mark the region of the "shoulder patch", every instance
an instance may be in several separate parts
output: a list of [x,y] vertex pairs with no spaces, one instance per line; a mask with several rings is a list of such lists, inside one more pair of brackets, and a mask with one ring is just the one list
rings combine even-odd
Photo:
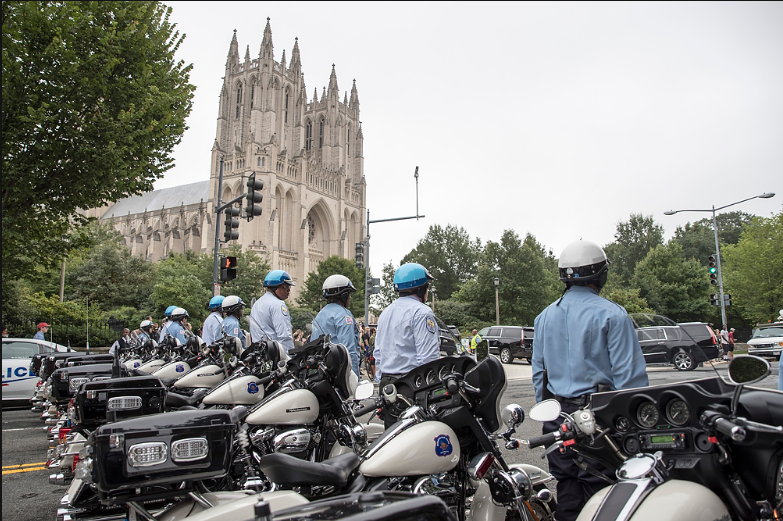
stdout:
[[234,331],[233,332],[235,335],[239,333],[239,329],[238,327],[234,327]]
[[354,321],[353,317],[347,315],[346,314],[345,319],[346,324],[353,324],[354,322]]
[[282,305],[281,306],[281,310],[283,314],[287,316],[288,314],[288,309],[286,305],[284,304]]
[[436,333],[437,331],[437,327],[434,318],[428,316],[426,319],[426,326],[428,331],[432,333]]

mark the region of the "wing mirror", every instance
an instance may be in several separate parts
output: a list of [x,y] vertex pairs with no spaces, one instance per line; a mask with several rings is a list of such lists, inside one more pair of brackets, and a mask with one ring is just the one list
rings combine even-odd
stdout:
[[501,412],[501,419],[507,428],[514,428],[523,422],[525,415],[522,407],[516,404],[508,404]]
[[366,380],[360,383],[357,387],[354,394],[355,399],[362,400],[371,397],[374,391],[374,387],[372,383]]
[[561,411],[560,403],[553,399],[548,399],[536,404],[530,409],[529,414],[530,418],[540,422],[553,421],[557,419]]
[[764,359],[756,356],[748,355],[737,355],[729,363],[728,375],[731,382],[735,384],[751,384],[762,380],[768,376],[771,372],[770,364]]

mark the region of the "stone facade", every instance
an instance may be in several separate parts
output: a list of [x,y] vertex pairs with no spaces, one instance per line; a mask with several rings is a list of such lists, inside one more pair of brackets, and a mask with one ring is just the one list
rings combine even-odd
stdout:
[[[235,31],[230,45],[219,104],[216,138],[212,150],[209,181],[161,190],[122,200],[107,208],[88,212],[105,220],[112,220],[134,252],[154,262],[174,251],[179,252],[189,249],[210,253],[214,250],[216,200],[229,201],[245,192],[248,176],[253,173],[264,182],[263,214],[250,221],[240,218],[238,243],[267,257],[272,267],[287,270],[298,284],[295,297],[308,273],[315,270],[320,261],[331,255],[353,258],[356,244],[364,235],[366,204],[366,188],[363,159],[363,136],[355,79],[349,96],[346,91],[341,102],[334,64],[328,84],[319,97],[316,89],[308,101],[297,40],[287,64],[285,50],[279,63],[274,60],[271,28],[268,19],[258,57],[251,60],[249,45],[242,61]],[[222,195],[218,198],[221,159],[223,164]]]

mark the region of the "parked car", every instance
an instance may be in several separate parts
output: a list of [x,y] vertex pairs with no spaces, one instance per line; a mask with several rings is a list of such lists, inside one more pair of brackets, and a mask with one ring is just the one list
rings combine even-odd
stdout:
[[689,371],[694,369],[701,363],[719,357],[718,343],[713,331],[708,324],[699,322],[673,324],[663,323],[662,324],[636,328],[637,335],[645,360],[647,364],[672,364],[678,371]]
[[2,397],[3,405],[10,405],[14,402],[27,402],[31,397],[39,378],[30,372],[31,361],[34,355],[73,351],[69,348],[52,342],[26,338],[2,338]]
[[753,331],[751,338],[747,343],[748,349],[748,355],[756,355],[764,357],[772,357],[779,358],[783,349],[783,322],[774,322],[776,323],[758,324]]
[[497,355],[503,363],[508,364],[513,363],[514,358],[525,358],[529,364],[532,359],[532,349],[534,334],[534,327],[510,326],[490,326],[483,329],[478,333],[483,340],[487,340],[490,354]]

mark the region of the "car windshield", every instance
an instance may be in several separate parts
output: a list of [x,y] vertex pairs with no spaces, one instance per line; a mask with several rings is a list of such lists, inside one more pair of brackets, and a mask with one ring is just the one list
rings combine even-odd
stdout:
[[753,331],[752,339],[762,338],[783,337],[783,327],[771,327],[769,328],[760,328]]

